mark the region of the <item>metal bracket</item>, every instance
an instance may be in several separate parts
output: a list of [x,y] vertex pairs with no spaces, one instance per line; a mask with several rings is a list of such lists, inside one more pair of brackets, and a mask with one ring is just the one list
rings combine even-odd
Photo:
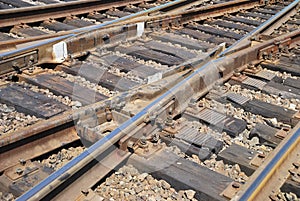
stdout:
[[38,61],[38,52],[36,51],[30,51],[32,52],[25,53],[21,55],[17,55],[12,57],[6,58],[0,58],[0,69],[1,74],[7,73],[11,71],[12,67],[13,68],[17,71],[20,71],[21,69],[26,67],[30,65],[31,67],[34,63],[35,65]]
[[260,167],[264,161],[266,157],[264,154],[263,154],[257,153],[259,154],[256,154],[250,162],[250,165],[257,167]]
[[285,127],[283,128],[276,133],[275,136],[276,137],[280,139],[283,139],[287,136],[290,129],[287,127]]
[[155,153],[163,148],[163,145],[160,143],[156,143],[148,142],[148,140],[146,146],[142,146],[138,144],[134,146],[134,153],[145,158],[148,158],[154,155]]
[[221,194],[221,196],[226,197],[224,198],[232,199],[240,189],[242,185],[243,184],[241,184],[237,182],[233,182],[229,184],[224,190]]
[[293,115],[293,118],[300,119],[300,111],[299,111]]
[[276,57],[275,53],[276,54],[283,51],[284,50],[289,49],[289,47],[292,42],[291,38],[288,38],[282,41],[277,41],[273,43],[275,44],[266,47],[260,50],[258,55],[258,59],[264,59],[271,60]]
[[240,73],[236,73],[230,78],[233,80],[239,82],[243,82],[247,77],[247,76]]
[[104,135],[106,132],[110,132],[117,128],[118,126],[115,121],[111,121],[109,122],[105,122],[94,128],[90,128],[88,125],[84,125],[81,123],[77,124],[77,130],[79,137],[91,142],[95,142],[100,139],[104,137]]
[[33,68],[35,69],[27,69],[22,72],[24,74],[29,75],[27,76],[32,76],[45,72],[45,70],[43,69],[39,69]]
[[246,67],[248,68],[244,70],[245,72],[253,74],[256,74],[261,71],[261,69],[256,67],[254,66],[256,65],[250,64]]
[[0,184],[2,191],[6,192],[10,192],[16,197],[20,196],[22,194],[28,190],[33,186],[40,182],[47,177],[54,171],[52,168],[48,168],[41,164],[37,162],[25,161],[21,159],[20,158],[20,163],[9,168],[4,171],[4,174],[0,176]]
[[174,126],[168,126],[163,129],[164,131],[168,132],[168,133],[173,135],[177,133],[178,131],[179,129],[180,131],[180,127],[179,124],[174,123]]
[[35,171],[38,170],[38,167],[30,161],[25,161],[12,167],[6,170],[5,171],[5,175],[13,181],[14,181],[20,178],[30,174]]

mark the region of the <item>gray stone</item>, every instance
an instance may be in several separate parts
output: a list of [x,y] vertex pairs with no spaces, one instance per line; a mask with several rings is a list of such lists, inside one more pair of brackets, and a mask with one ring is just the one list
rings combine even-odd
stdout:
[[194,198],[194,196],[196,192],[193,190],[186,190],[185,193],[187,198],[190,199]]
[[163,189],[168,190],[170,189],[171,185],[164,180],[161,180],[160,182]]
[[148,175],[148,173],[143,173],[141,174],[137,177],[139,181],[140,180],[142,183]]

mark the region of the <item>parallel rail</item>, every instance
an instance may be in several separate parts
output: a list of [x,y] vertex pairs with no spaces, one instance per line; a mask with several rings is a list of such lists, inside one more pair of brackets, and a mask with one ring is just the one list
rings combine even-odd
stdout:
[[[240,71],[244,69],[244,65],[252,62],[256,63],[259,58],[257,56],[260,51],[274,43],[274,41],[283,41],[286,39],[292,39],[291,45],[299,40],[299,31],[295,31],[295,32],[263,43],[252,48],[247,48],[241,54],[240,52],[212,61],[197,69],[193,73],[170,89],[165,93],[157,98],[130,119],[105,137],[94,144],[88,149],[61,169],[54,173],[48,178],[23,195],[20,199],[36,199],[45,196],[52,191],[49,187],[53,188],[61,183],[62,178],[67,178],[74,174],[80,169],[87,164],[97,156],[105,151],[113,144],[114,144],[127,134],[135,133],[139,126],[145,123],[145,119],[147,119],[155,113],[155,118],[164,118],[165,112],[163,111],[168,110],[170,102],[181,103],[179,108],[175,108],[176,114],[180,114],[186,108],[192,97],[199,97],[203,94],[207,93],[217,81],[225,81],[231,77],[234,71],[238,69]],[[213,72],[215,73],[219,71],[221,68],[223,73],[221,79],[217,77],[213,78],[204,75],[209,75]],[[204,83],[209,83],[209,85],[201,86],[199,77],[203,78]],[[185,91],[184,97],[180,94]]]
[[297,125],[290,134],[274,151],[272,155],[268,159],[263,166],[258,169],[247,184],[232,200],[251,200],[266,199],[271,198],[274,192],[278,191],[280,186],[285,182],[286,178],[288,178],[290,174],[289,170],[293,169],[294,165],[297,166],[299,159],[300,147],[299,149],[300,137],[300,132],[299,125]]
[[[148,135],[160,136],[168,145],[169,135],[176,135],[177,129],[174,123],[183,116],[197,118],[193,112],[202,107],[198,105],[198,101],[208,93],[207,98],[217,95],[221,97],[220,101],[224,101],[222,93],[223,87],[218,86],[220,91],[216,91],[216,84],[242,80],[248,76],[264,80],[256,81],[259,86],[269,82],[269,74],[255,75],[259,71],[254,67],[265,60],[270,61],[282,54],[287,55],[289,50],[299,46],[300,36],[299,30],[267,40],[258,42],[252,47],[246,46],[240,51],[230,52],[231,49],[260,34],[270,33],[270,29],[264,32],[264,27],[270,27],[274,31],[279,25],[273,26],[274,19],[281,20],[284,15],[284,22],[295,13],[295,9],[299,2],[295,1],[284,10],[268,20],[252,32],[246,31],[247,35],[243,39],[238,40],[243,31],[253,29],[245,24],[235,26],[227,22],[225,26],[240,28],[239,32],[226,32],[213,24],[223,23],[219,18],[207,22],[210,28],[218,31],[217,35],[223,36],[228,42],[239,40],[223,52],[224,44],[203,50],[204,52],[199,58],[189,60],[174,66],[179,61],[175,58],[182,56],[188,58],[193,54],[186,51],[165,53],[171,50],[161,46],[156,42],[139,39],[137,43],[131,43],[127,46],[117,45],[114,36],[120,34],[124,38],[132,40],[144,34],[157,40],[178,41],[178,33],[190,33],[192,37],[208,36],[196,30],[178,29],[171,34],[166,32],[148,33],[153,28],[160,28],[165,29],[181,20],[179,24],[189,27],[197,27],[201,30],[207,31],[206,26],[198,24],[186,24],[192,20],[203,20],[207,17],[213,17],[220,16],[221,11],[235,13],[241,9],[248,9],[260,2],[246,1],[237,1],[195,9],[172,12],[157,16],[139,17],[158,10],[182,5],[185,7],[187,1],[175,1],[103,24],[76,30],[71,34],[40,43],[15,51],[1,54],[2,62],[7,68],[5,73],[9,72],[11,66],[20,71],[18,77],[29,83],[44,87],[43,83],[38,82],[39,78],[45,79],[55,75],[41,69],[31,71],[31,67],[37,64],[65,62],[54,70],[66,78],[79,61],[73,58],[78,56],[87,61],[94,58],[108,58],[95,48],[100,44],[114,51],[120,51],[130,57],[140,57],[146,60],[152,59],[173,67],[164,72],[158,73],[148,81],[149,85],[142,85],[113,97],[81,108],[75,111],[67,111],[7,136],[0,137],[0,154],[5,157],[1,164],[0,172],[14,166],[19,156],[17,152],[21,152],[23,147],[28,147],[27,153],[21,153],[25,160],[30,160],[43,154],[49,150],[60,147],[54,138],[54,144],[50,145],[46,140],[58,135],[63,139],[65,134],[69,144],[79,139],[77,132],[83,140],[87,140],[95,143],[77,157],[21,196],[17,200],[55,199],[68,197],[71,193],[73,197],[77,195],[72,192],[80,186],[86,185],[89,189],[109,173],[129,159],[132,164],[136,162],[138,169],[145,163],[144,159],[138,159],[140,155],[154,154],[153,161],[158,157],[167,157],[159,151],[151,153],[162,145],[156,142],[153,148],[144,150]],[[288,156],[292,151],[298,154],[300,150],[294,149],[299,142],[299,125],[295,122],[299,118],[296,113],[291,119],[278,118],[284,121],[288,126],[295,127],[293,131],[289,132],[289,136],[277,146],[278,139],[270,143],[274,147],[278,146],[268,157],[264,165],[253,176],[258,175],[257,179],[250,180],[234,199],[255,199],[259,196],[264,199],[270,196],[272,190],[281,188],[274,181],[281,180],[282,185],[289,174],[286,170],[278,179],[277,173],[287,167],[278,164],[286,162],[288,168],[297,158]],[[99,118],[102,123],[108,123],[113,120],[116,125],[110,125],[104,132],[111,132],[103,137],[101,131],[93,131],[89,129],[98,123]],[[27,158],[28,150],[35,149],[38,142],[44,143],[47,148],[36,153],[31,158]],[[232,197],[231,190],[225,191],[220,195],[211,195],[220,199]],[[291,91],[282,93],[286,97],[298,97],[297,91],[295,86]],[[183,150],[193,153],[197,150],[206,150],[201,146],[196,148],[195,143],[189,145],[191,149]],[[199,48],[188,42],[196,39],[186,39],[188,49]],[[264,89],[263,93],[281,93],[271,88]],[[91,179],[96,172],[102,172],[95,181]],[[226,125],[226,132],[230,132],[236,128]],[[197,190],[196,184],[193,182],[187,186]],[[84,171],[86,178],[78,179]],[[132,52],[125,52],[126,48],[136,50]],[[184,144],[175,144],[181,148],[186,148]],[[240,188],[240,184],[231,184],[235,188]],[[197,191],[195,195],[199,198],[203,195]],[[257,112],[253,114],[259,113],[270,118],[269,114]],[[30,139],[36,145],[30,148]],[[275,12],[263,8],[262,12]],[[211,151],[218,154],[219,147]],[[159,57],[159,53],[165,56],[165,60]],[[142,48],[140,44],[145,44],[147,48]],[[162,37],[169,34],[170,39]],[[295,109],[286,111],[295,113]],[[153,166],[149,166],[147,170],[152,170]],[[222,126],[211,123],[214,127]],[[187,185],[182,180],[179,184]],[[89,193],[83,190],[84,196]],[[243,121],[232,118],[236,122]],[[180,159],[179,165],[185,160]],[[67,189],[64,196],[63,188]],[[252,24],[256,21],[246,21]],[[67,74],[61,74],[62,69]],[[169,134],[163,136],[160,132]],[[269,181],[274,182],[269,187]],[[102,162],[97,164],[95,159]],[[245,73],[242,77],[239,72]],[[110,164],[109,167],[101,164]],[[263,194],[257,195],[260,190]],[[273,88],[280,87],[275,84]],[[225,179],[227,183],[232,180]],[[276,84],[281,81],[275,80]],[[112,162],[111,158],[117,159]],[[218,54],[219,58],[214,59]],[[227,37],[232,37],[230,41]],[[88,122],[88,126],[83,125]]]
[[256,36],[259,41],[259,35],[267,35],[271,34],[274,30],[279,28],[280,26],[288,21],[290,17],[291,16],[295,15],[299,9],[300,3],[300,1],[295,1],[292,3],[283,10],[278,13],[271,18],[260,26],[253,30],[251,34],[245,36],[241,39],[235,44],[226,50],[223,54],[224,55],[229,54],[232,52],[237,51],[241,49],[251,45],[251,40],[254,35],[256,35]]

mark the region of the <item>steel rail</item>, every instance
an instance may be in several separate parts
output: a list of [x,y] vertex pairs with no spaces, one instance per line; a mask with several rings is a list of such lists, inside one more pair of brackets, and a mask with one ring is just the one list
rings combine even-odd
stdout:
[[274,30],[284,23],[284,22],[288,20],[287,17],[291,16],[297,12],[297,8],[300,4],[300,0],[295,0],[290,4],[282,10],[275,15],[273,16],[258,27],[250,32],[250,33],[246,35],[239,40],[235,42],[232,46],[228,47],[220,56],[223,56],[239,50],[248,46],[250,46],[251,41],[250,41],[253,36],[263,33],[267,34],[271,34],[270,30]]
[[64,39],[72,37],[77,35],[84,31],[85,32],[96,30],[98,29],[107,27],[108,25],[112,25],[117,23],[124,22],[130,19],[132,19],[136,17],[144,15],[161,10],[162,9],[170,7],[180,3],[187,2],[191,1],[192,0],[186,1],[188,0],[174,0],[176,1],[169,2],[165,4],[160,5],[156,7],[151,8],[144,11],[142,11],[126,16],[110,21],[103,23],[99,25],[95,25],[90,27],[86,27],[77,29],[66,35],[53,38],[40,42],[37,43],[33,45],[30,45],[26,47],[15,50],[10,51],[8,52],[0,53],[0,62],[5,58],[14,56],[15,55],[19,55],[30,50],[35,49],[41,46],[55,42],[59,42]]
[[[125,23],[134,23],[145,22],[147,26],[153,22],[155,23],[158,20],[162,22],[167,21],[171,18],[175,18],[180,19],[180,23],[186,23],[194,19],[199,20],[207,19],[207,17],[216,17],[222,15],[225,13],[230,13],[239,11],[241,9],[247,9],[252,8],[256,5],[259,5],[260,1],[258,0],[253,1],[247,0],[237,0],[228,2],[196,8],[192,10],[186,10],[182,9],[180,10],[175,8],[174,10],[170,11],[166,14],[162,14],[157,16],[136,16],[135,18],[129,19]],[[0,42],[0,49],[9,47],[13,47],[18,44],[34,41],[42,39],[46,39],[78,32],[83,31],[94,30],[93,27],[99,25],[93,25],[87,27],[83,29],[80,28],[69,31],[59,32],[59,33],[43,35],[38,37],[32,37],[18,40],[10,42],[11,41],[4,42]],[[109,24],[104,27],[114,25],[121,25],[122,21]],[[187,2],[181,7],[184,8],[188,5],[193,4],[188,2]]]
[[239,11],[243,9],[248,9],[253,8],[261,4],[261,0],[234,0],[232,1],[224,2],[216,4],[205,6],[204,6],[197,8],[183,10],[179,10],[172,12],[164,13],[160,15],[156,16],[148,16],[142,19],[138,18],[133,19],[135,20],[130,21],[130,23],[137,23],[143,21],[147,21],[147,23],[149,23],[154,22],[158,20],[163,22],[166,21],[170,21],[170,19],[179,19],[182,24],[185,23],[189,22],[193,20],[198,21],[202,20],[206,20],[208,18],[216,17],[224,15],[224,13],[234,13]]
[[[253,8],[254,6],[259,4],[258,0],[254,1],[246,0],[239,1],[237,0],[235,1],[222,3],[205,7],[198,8],[191,11],[182,10],[176,13],[175,17],[179,19],[179,21],[186,23],[192,19],[199,19],[205,16],[207,17],[220,16],[220,13],[228,11],[229,12],[236,12],[241,9]],[[111,22],[107,22],[102,24],[88,27],[84,27],[79,29],[74,30],[75,33],[80,32],[80,33],[76,35],[65,40],[67,47],[70,43],[74,44],[76,43],[81,43],[82,39],[93,41],[98,41],[92,33],[95,33],[92,31],[97,31],[102,29],[104,27],[109,27]],[[156,16],[144,16],[139,18],[138,15],[134,17],[125,16],[124,18],[129,17],[127,23],[133,24],[137,24],[141,25],[142,31],[149,26],[149,24],[157,22],[157,20],[163,23],[165,19],[169,20],[169,17],[174,17],[174,14],[163,14]],[[69,47],[67,51],[72,53],[76,55],[76,53],[85,51],[87,50],[80,49],[76,51]],[[89,49],[94,48],[100,44],[93,43],[94,47],[89,47]],[[114,23],[114,25],[120,24],[117,19]],[[186,0],[185,4],[189,4],[191,2]],[[90,35],[86,35],[89,31]],[[149,9],[149,13],[152,11]],[[190,15],[186,14],[190,12]],[[77,44],[77,47],[81,45]]]
[[[151,112],[158,111],[159,107],[162,107],[166,102],[171,101],[174,96],[184,99],[178,102],[187,104],[189,99],[196,94],[193,92],[200,90],[199,87],[201,86],[201,93],[207,92],[219,78],[211,78],[203,75],[210,75],[212,71],[219,72],[219,69],[223,69],[224,75],[223,79],[229,79],[233,72],[235,65],[244,65],[247,63],[257,60],[258,51],[261,49],[274,43],[275,39],[266,42],[255,47],[249,48],[241,53],[237,52],[227,57],[222,57],[216,60],[210,61],[197,69],[194,72],[157,98],[139,112],[110,133],[106,136],[95,143],[81,154],[72,160],[60,169],[53,173],[47,178],[22,195],[16,200],[36,200],[44,197],[68,178],[75,174],[80,169],[100,154],[107,150],[111,145],[116,143],[120,139],[128,133],[132,131],[138,125],[144,122],[144,120]],[[299,36],[299,30],[292,33],[278,38],[283,39],[286,37]],[[200,84],[200,76],[204,79],[208,79],[207,82],[210,86],[204,86]],[[182,91],[184,90],[186,94],[182,98]]]
[[90,27],[85,27],[74,30],[74,34],[75,33],[85,34],[88,31],[93,31],[107,26],[113,24],[115,24],[132,19],[140,16],[144,15],[161,10],[178,4],[185,3],[183,4],[189,3],[194,0],[174,0],[176,1],[169,2],[165,4],[160,5],[146,10],[135,13],[110,21],[108,21],[98,25],[88,26]]
[[252,176],[250,181],[246,183],[245,189],[240,191],[237,196],[234,197],[233,200],[266,200],[272,193],[276,191],[276,188],[285,181],[289,174],[288,170],[292,167],[292,163],[299,159],[300,149],[300,124],[298,124],[293,130],[281,143],[273,152],[275,152],[274,156],[270,157],[269,155],[269,160],[264,163],[268,163],[260,168],[261,169],[256,170],[255,175]]
[[[47,194],[53,189],[57,186],[61,184],[64,180],[73,175],[79,169],[83,167],[92,160],[109,148],[113,144],[117,142],[121,137],[125,136],[125,134],[129,132],[128,130],[135,128],[131,125],[136,125],[142,122],[144,118],[143,117],[148,114],[148,112],[151,108],[156,106],[159,102],[167,96],[172,94],[172,89],[146,107],[140,112],[136,115],[124,123],[119,127],[113,131],[107,136],[98,141],[77,157],[72,160],[66,165],[51,175],[45,180],[40,183],[32,189],[21,196],[16,200],[35,200],[40,199]],[[183,81],[182,82],[178,84],[177,83],[176,88],[178,88]],[[214,55],[210,54],[209,57]],[[219,48],[223,48],[223,44],[222,46]],[[198,74],[195,71],[194,74]],[[218,52],[218,50],[215,51]]]
[[[198,76],[204,72],[209,73],[210,68],[217,66],[225,61],[225,58],[221,58],[213,62],[212,61],[201,67],[185,79],[177,84],[161,96],[147,106],[140,112],[127,121],[104,138],[100,140],[93,145],[87,150],[77,157],[75,158],[62,168],[48,177],[48,178],[20,197],[20,199],[35,199],[40,198],[50,192],[52,188],[54,188],[62,182],[67,178],[75,173],[77,168],[81,168],[87,163],[95,157],[100,154],[107,149],[110,145],[115,143],[123,136],[134,128],[139,123],[143,122],[145,116],[148,115],[151,110],[155,110],[155,107],[160,106],[162,101],[166,99],[170,99],[175,92],[179,93],[182,86],[187,85],[193,80],[198,80]],[[234,56],[228,59],[234,60]],[[252,59],[257,57],[255,55]]]
[[41,6],[35,6],[29,7],[0,10],[0,27],[14,26],[14,25],[22,23],[29,23],[46,20],[52,18],[52,19],[64,17],[72,15],[77,15],[91,12],[92,11],[96,11],[109,9],[113,7],[118,7],[125,6],[129,4],[136,4],[141,3],[146,1],[142,0],[111,0],[82,0],[78,1],[68,2],[54,4],[50,4]]
[[113,144],[123,137],[129,132],[134,129],[135,126],[143,122],[145,118],[149,113],[151,109],[155,110],[154,108],[158,105],[160,105],[160,102],[167,98],[170,99],[173,95],[174,91],[178,91],[181,86],[187,84],[191,79],[196,77],[202,71],[206,69],[207,71],[207,66],[215,65],[211,62],[208,62],[207,64],[201,67],[194,72],[185,79],[178,83],[173,87],[155,100],[134,116],[125,122],[116,129],[106,136],[95,143],[81,154],[72,160],[60,169],[55,172],[48,177],[30,190],[26,192],[16,200],[35,200],[40,199],[44,196],[51,192],[51,190],[58,186],[65,179],[76,173],[77,169],[81,169],[83,167],[92,160],[109,148]]
[[[28,139],[35,139],[35,141],[40,140],[44,135],[42,134],[46,132],[51,135],[55,135],[60,129],[58,128],[66,127],[62,125],[72,125],[82,117],[84,117],[91,109],[94,111],[103,111],[109,105],[111,105],[120,97],[127,100],[134,96],[138,96],[139,91],[131,91],[131,93],[125,92],[119,95],[109,99],[92,104],[76,110],[76,114],[69,110],[61,114],[46,120],[44,120],[33,125],[13,133],[7,136],[0,136],[0,158],[3,157],[3,160],[0,160],[0,172],[10,167],[16,163],[20,157],[17,153],[22,150],[23,145],[26,146],[32,142]],[[177,67],[171,71],[166,72],[162,77],[171,76],[177,73],[177,74],[183,71],[188,71],[195,66],[205,63],[211,59],[216,57],[224,48],[224,45],[209,52],[206,57],[200,57],[195,60],[194,59],[188,62],[182,64]],[[22,152],[22,159],[29,160],[31,156],[27,156],[27,154]],[[176,81],[175,79],[172,79],[169,85],[174,85]],[[25,140],[28,144],[23,144]],[[32,147],[28,148],[31,149]]]

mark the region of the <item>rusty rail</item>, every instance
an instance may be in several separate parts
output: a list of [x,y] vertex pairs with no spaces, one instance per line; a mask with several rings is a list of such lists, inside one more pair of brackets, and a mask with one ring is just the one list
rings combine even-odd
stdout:
[[300,141],[300,124],[298,124],[292,131],[273,152],[269,155],[267,159],[264,163],[252,176],[250,180],[246,184],[242,190],[238,192],[238,193],[232,200],[268,200],[272,194],[279,190],[283,183],[285,182],[289,175],[289,170],[293,168],[293,163],[297,163],[299,161],[300,147],[299,145]]
[[[125,135],[135,130],[138,125],[143,123],[151,116],[161,110],[161,108],[166,106],[171,100],[177,103],[180,103],[176,111],[178,113],[182,112],[192,97],[201,96],[213,87],[214,83],[221,80],[224,81],[230,78],[234,70],[241,70],[245,68],[245,64],[260,60],[260,51],[265,48],[274,45],[278,48],[279,44],[278,42],[288,38],[290,38],[292,42],[299,40],[300,34],[300,30],[294,32],[263,43],[252,48],[248,48],[244,51],[235,53],[227,57],[223,57],[219,59],[209,62],[196,70],[190,75],[152,102],[141,111],[112,132],[104,138],[101,139],[80,155],[72,160],[65,166],[51,175],[45,180],[21,196],[19,200],[25,199],[30,200],[40,199],[46,195],[68,178],[74,174],[97,156],[102,153],[110,147],[110,145],[115,143]],[[222,76],[221,78],[213,76],[208,76],[214,73]],[[156,114],[154,120],[158,117],[165,114]],[[276,54],[276,48],[273,48],[273,53]],[[182,96],[182,91],[185,91],[184,96]]]
[[[28,8],[14,9],[15,10],[10,9],[2,11],[4,16],[1,22],[1,10],[0,13],[0,26],[11,26],[22,23],[27,23],[41,21],[49,19],[53,19],[57,18],[66,17],[66,12],[68,16],[69,15],[75,15],[87,13],[92,11],[96,11],[108,9],[114,7],[118,2],[117,6],[124,6],[129,4],[136,4],[144,1],[136,0],[132,2],[125,1],[121,3],[117,1],[107,3],[100,1],[90,0],[81,1],[71,2],[59,4],[53,4],[45,6],[36,6]],[[18,39],[11,41],[0,42],[0,49],[14,48],[18,45],[30,42],[63,36],[71,34],[78,33],[84,31],[91,31],[96,29],[100,29],[109,25],[117,25],[124,24],[124,21],[131,20],[135,18],[140,16],[144,16],[153,12],[168,10],[176,10],[182,7],[186,7],[194,1],[191,0],[177,0],[155,7],[151,8],[147,10],[138,12],[118,19],[103,23],[99,25],[92,25],[87,27],[75,29],[70,31],[62,31],[57,33],[31,37],[23,39]],[[14,20],[9,18],[16,16]],[[13,13],[8,15],[11,10]],[[39,13],[41,15],[34,16]],[[82,2],[82,7],[79,2]],[[95,5],[101,4],[98,6],[93,6]]]
[[57,18],[66,17],[66,15],[76,15],[90,12],[96,10],[100,10],[109,9],[115,6],[125,6],[129,4],[136,4],[144,2],[143,0],[135,0],[131,1],[127,0],[115,0],[111,1],[105,0],[83,0],[81,1],[77,1],[61,3],[45,5],[43,6],[37,6],[21,8],[13,9],[6,9],[0,11],[0,26],[2,27],[11,26],[22,23],[30,23],[40,21],[47,20],[51,18]]
[[[222,3],[214,5],[206,6],[195,9],[193,11],[187,10],[180,10],[176,7],[181,6],[186,8],[186,6],[192,4],[191,1],[182,2],[174,5],[174,12],[168,12],[168,14],[162,14],[158,16],[144,16],[140,18],[137,15],[136,18],[132,18],[128,19],[127,23],[131,23],[131,24],[135,23],[144,22],[146,27],[151,27],[151,24],[155,24],[157,21],[161,22],[162,26],[167,25],[171,22],[171,23],[175,22],[179,22],[182,24],[188,22],[192,20],[203,20],[209,17],[214,17],[223,15],[225,13],[233,13],[238,11],[242,9],[246,9],[253,8],[253,6],[260,5],[262,2],[258,0],[253,1],[247,0],[240,1],[236,0],[235,1]],[[53,38],[74,33],[78,33],[81,31],[90,31],[94,30],[98,28],[101,29],[102,25],[95,25],[97,26],[92,26],[84,28],[77,29],[70,31],[66,31],[53,34],[50,34],[22,39],[18,39],[13,41],[0,42],[0,50],[4,48],[13,48],[18,45],[23,44],[27,42],[37,41],[39,40]],[[115,22],[114,21],[114,25],[120,25],[123,21]],[[108,23],[106,26],[110,26]]]
[[295,1],[281,11],[279,12],[268,20],[255,29],[249,34],[245,36],[238,41],[226,50],[221,56],[232,53],[232,52],[237,51],[243,48],[247,47],[251,45],[251,39],[256,36],[260,34],[270,35],[272,32],[283,24],[288,20],[290,16],[296,14],[300,4],[300,0],[295,0]]
[[[85,33],[102,29],[106,28],[115,24],[126,23],[128,20],[167,8],[174,6],[177,8],[178,4],[183,3],[183,4],[188,3],[190,2],[186,0],[176,0],[159,6],[143,11],[138,12],[118,19],[106,22],[102,24],[89,27],[86,27],[74,30],[69,33],[68,34],[53,38],[43,41],[28,45],[25,44],[25,47],[22,47],[16,50],[13,50],[8,52],[0,53],[0,62],[1,74],[6,73],[14,69],[12,67],[19,69],[26,67],[28,63],[32,64],[41,63],[62,63],[67,55],[66,45],[62,43],[59,44],[58,43],[63,40],[69,38],[76,36],[80,38],[82,32],[86,32]],[[58,44],[58,51],[60,55],[59,58],[56,58],[57,55],[53,47],[55,44]],[[104,40],[103,38],[100,38],[100,42]],[[121,31],[123,28],[121,26]],[[33,60],[31,59],[33,55]],[[30,55],[27,54],[30,53]]]

